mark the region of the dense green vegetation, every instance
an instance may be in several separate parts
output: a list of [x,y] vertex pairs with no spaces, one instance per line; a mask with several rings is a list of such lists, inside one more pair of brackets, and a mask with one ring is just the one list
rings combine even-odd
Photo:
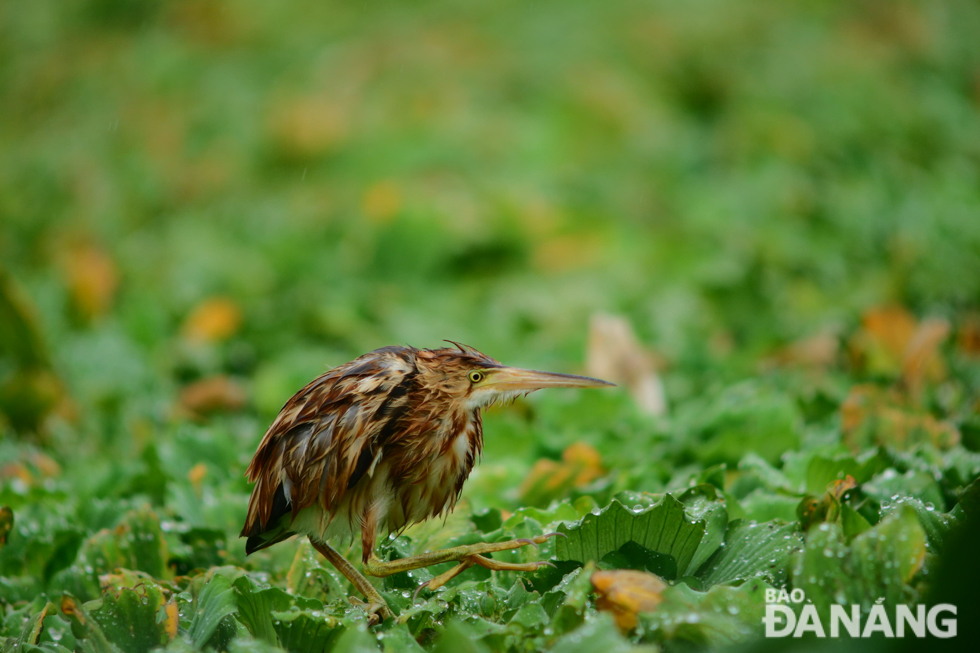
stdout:
[[[967,0],[791,3],[762,0],[381,3],[121,0],[0,3],[0,507],[0,651],[176,651],[581,651],[674,650],[758,641],[766,588],[801,589],[823,614],[834,603],[891,606],[929,601],[954,534],[980,506],[980,53],[980,6]],[[469,570],[438,592],[411,593],[441,567],[377,581],[399,617],[369,631],[345,580],[296,538],[246,558],[239,535],[250,490],[242,474],[262,434],[286,399],[318,372],[385,344],[439,347],[444,337],[465,342],[511,365],[572,372],[603,364],[622,384],[614,391],[546,391],[486,415],[486,453],[449,520],[421,525],[381,547],[389,558],[443,546],[561,531],[568,537],[502,557],[555,562],[534,575]],[[642,342],[588,335],[602,313],[624,316]]]

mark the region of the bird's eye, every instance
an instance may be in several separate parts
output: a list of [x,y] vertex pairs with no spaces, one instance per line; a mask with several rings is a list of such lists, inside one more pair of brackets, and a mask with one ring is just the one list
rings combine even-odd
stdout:
[[471,371],[468,375],[469,380],[473,383],[478,383],[484,379],[485,377],[484,373],[480,371]]

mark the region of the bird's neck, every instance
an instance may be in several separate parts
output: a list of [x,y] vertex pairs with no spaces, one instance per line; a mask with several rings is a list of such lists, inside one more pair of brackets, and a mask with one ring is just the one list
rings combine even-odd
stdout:
[[483,443],[482,417],[480,409],[459,411],[453,418],[443,422],[442,436],[443,450],[447,453],[451,452],[457,463],[468,471],[475,463],[482,453]]
[[480,409],[476,409],[471,412],[470,427],[472,447],[474,454],[474,458],[478,458],[482,455],[483,443],[483,438],[482,415]]

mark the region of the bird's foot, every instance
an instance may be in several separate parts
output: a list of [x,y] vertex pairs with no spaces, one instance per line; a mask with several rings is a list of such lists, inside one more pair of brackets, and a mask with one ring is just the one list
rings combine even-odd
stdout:
[[[370,576],[383,577],[396,573],[412,570],[452,561],[457,561],[463,564],[471,558],[478,557],[469,564],[477,564],[493,569],[504,569],[504,567],[489,567],[488,564],[512,564],[494,561],[484,555],[502,551],[511,550],[531,545],[536,547],[554,536],[566,536],[561,533],[554,532],[529,538],[522,538],[502,542],[480,543],[429,552],[406,558],[389,561],[382,561],[373,557],[364,563],[364,572]],[[535,570],[541,563],[522,563],[524,566],[506,570]],[[525,565],[537,565],[532,567]]]
[[362,609],[366,614],[368,627],[376,625],[393,616],[391,611],[382,597],[378,594],[377,596],[368,597],[369,601],[363,601],[353,596],[348,599],[352,604]]
[[500,571],[528,571],[532,572],[545,566],[556,567],[553,563],[546,561],[537,561],[525,563],[512,563],[499,561],[480,555],[473,555],[461,561],[458,565],[447,571],[420,585],[416,590],[413,596],[413,601],[417,599],[419,593],[422,589],[435,590],[441,587],[467,569],[475,565],[479,565],[491,570]]

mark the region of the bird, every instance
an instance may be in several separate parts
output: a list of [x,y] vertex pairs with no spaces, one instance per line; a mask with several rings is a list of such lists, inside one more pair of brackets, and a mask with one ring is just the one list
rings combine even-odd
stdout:
[[[472,565],[480,565],[493,570],[533,571],[548,562],[510,563],[495,560],[486,554],[542,543],[557,533],[502,542],[476,544],[428,552],[397,560],[381,561],[374,552],[378,537],[402,531],[427,519],[447,515],[455,508],[466,480],[480,456],[484,445],[481,411],[540,389],[555,387],[594,388],[615,385],[595,378],[509,367],[468,345],[447,341],[453,346],[426,350],[408,346],[386,346],[367,353],[318,376],[287,401],[262,438],[244,475],[253,486],[241,535],[246,538],[247,555],[299,534],[307,537],[313,547],[343,574],[366,600],[350,599],[363,607],[371,624],[392,616],[385,600],[364,575],[380,577],[451,561],[459,564],[420,586],[435,590]],[[329,542],[351,540],[360,532],[363,574]]]

